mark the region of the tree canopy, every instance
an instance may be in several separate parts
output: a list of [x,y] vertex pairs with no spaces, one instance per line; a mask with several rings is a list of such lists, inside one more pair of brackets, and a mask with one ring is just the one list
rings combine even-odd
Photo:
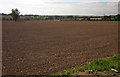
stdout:
[[10,10],[12,11],[11,15],[12,15],[13,20],[16,21],[19,19],[20,15],[20,13],[18,9],[14,9]]

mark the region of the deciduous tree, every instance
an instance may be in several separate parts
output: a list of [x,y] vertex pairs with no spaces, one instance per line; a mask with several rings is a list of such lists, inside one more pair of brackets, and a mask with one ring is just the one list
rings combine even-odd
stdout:
[[12,15],[14,21],[17,21],[19,19],[20,15],[20,13],[18,9],[14,9],[10,10],[12,11],[11,15]]

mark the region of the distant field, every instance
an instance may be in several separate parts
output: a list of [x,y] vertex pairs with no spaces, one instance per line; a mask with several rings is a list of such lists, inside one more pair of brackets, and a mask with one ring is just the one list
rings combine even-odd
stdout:
[[3,35],[2,39],[3,43],[3,75],[34,75],[32,74],[41,75],[46,75],[61,72],[65,70],[74,68],[82,65],[86,62],[94,60],[98,58],[107,57],[117,54],[118,48],[117,49],[118,37],[118,22],[114,21],[29,21],[23,22],[3,21]]

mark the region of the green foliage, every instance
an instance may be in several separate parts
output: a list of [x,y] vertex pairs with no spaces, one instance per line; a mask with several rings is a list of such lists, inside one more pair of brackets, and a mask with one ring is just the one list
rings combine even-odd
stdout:
[[62,72],[64,73],[58,73],[50,75],[53,77],[60,77],[64,76],[67,77],[71,77],[72,73],[76,70],[75,69],[71,69],[69,70]]
[[54,74],[52,74],[57,76],[70,75],[68,76],[72,75],[74,72],[75,71],[82,71],[89,70],[93,70],[93,74],[95,74],[99,71],[105,71],[103,70],[108,71],[110,71],[112,67],[113,68],[118,70],[119,68],[120,70],[119,62],[120,64],[120,55],[118,55],[108,58],[104,58],[98,59],[92,62],[89,62],[82,66],[75,69],[67,70],[62,73]]
[[18,20],[20,16],[19,15],[20,13],[18,9],[13,9],[10,11],[12,11],[11,15],[12,15],[14,21],[17,21]]
[[118,65],[118,61],[120,64],[120,55],[115,55],[117,56],[114,56],[110,58],[105,58],[99,59],[93,62],[90,62],[83,66],[78,68],[80,71],[87,70],[100,71],[106,70],[110,70],[111,68],[118,69],[119,68]]

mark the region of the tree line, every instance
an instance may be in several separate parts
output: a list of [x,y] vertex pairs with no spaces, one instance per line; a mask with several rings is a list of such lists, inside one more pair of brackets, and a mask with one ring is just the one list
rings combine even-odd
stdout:
[[99,16],[80,16],[66,15],[62,16],[54,15],[53,16],[47,15],[42,15],[44,16],[39,15],[35,15],[31,14],[25,15],[20,14],[20,11],[17,9],[12,9],[10,14],[6,14],[2,13],[3,17],[2,16],[2,20],[12,20],[16,21],[29,20],[57,20],[64,21],[68,21],[72,20],[73,22],[73,20],[78,21],[80,20],[85,21],[96,21],[98,20],[101,21],[99,20],[104,21],[120,21],[120,14],[115,15],[111,15]]

